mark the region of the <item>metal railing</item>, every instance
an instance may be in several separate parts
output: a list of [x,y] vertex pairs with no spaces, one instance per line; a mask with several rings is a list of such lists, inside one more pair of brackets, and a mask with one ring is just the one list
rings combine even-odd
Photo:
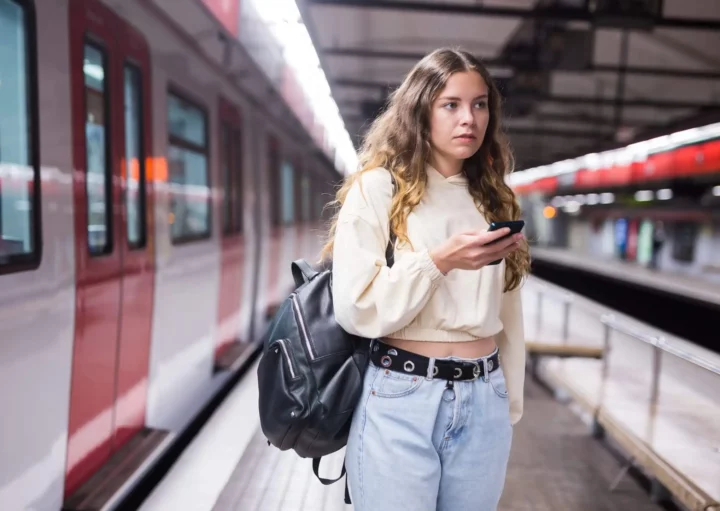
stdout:
[[[536,308],[536,335],[553,337],[558,342],[557,333],[561,333],[561,343],[568,344],[574,337],[576,342],[601,346],[603,353],[599,375],[594,371],[583,372],[587,366],[566,366],[564,361],[551,362],[544,370],[551,371],[571,368],[569,374],[585,380],[578,385],[579,394],[587,397],[586,405],[593,410],[590,425],[593,437],[601,438],[605,433],[602,417],[612,416],[614,422],[621,422],[631,432],[652,443],[657,421],[670,419],[676,428],[690,428],[685,432],[694,438],[700,435],[699,446],[715,444],[720,438],[717,432],[706,426],[713,423],[720,387],[720,358],[716,359],[710,353],[705,357],[701,348],[696,355],[690,343],[646,326],[580,295],[574,294],[553,284],[535,278],[527,292],[537,294],[534,301]],[[614,491],[628,470],[639,460],[631,453],[620,471],[609,486],[609,491]],[[669,489],[657,478],[657,474],[651,477],[651,495],[658,499],[665,498]],[[695,509],[695,499],[707,499],[702,495],[686,494],[681,491],[682,501]],[[537,372],[538,357],[532,357],[532,374]],[[720,453],[720,448],[715,447],[701,452]],[[678,468],[683,474],[687,464],[686,459]],[[679,424],[674,418],[679,412],[683,418]],[[693,426],[688,426],[687,419],[694,420]]]
[[619,322],[615,318],[614,314],[604,314],[601,318],[601,322],[608,327],[612,329],[623,333],[635,339],[646,343],[704,369],[720,376],[720,365],[681,349],[669,343],[662,336],[654,336],[638,332]]
[[545,319],[548,315],[542,313],[548,299],[562,306],[561,340],[564,344],[568,344],[570,337],[570,319],[574,308],[582,308],[597,320],[602,326],[602,339],[597,339],[603,346],[602,378],[603,382],[607,379],[609,368],[609,357],[613,332],[617,332],[651,347],[653,351],[650,393],[650,401],[651,405],[657,404],[660,377],[662,369],[662,353],[664,352],[705,370],[720,377],[720,364],[699,356],[670,343],[661,335],[640,331],[635,327],[626,322],[619,320],[615,312],[597,305],[593,304],[594,311],[589,311],[590,305],[583,306],[583,302],[590,303],[591,301],[568,291],[542,281],[535,279],[532,286],[536,288],[536,326],[537,332],[542,332]]

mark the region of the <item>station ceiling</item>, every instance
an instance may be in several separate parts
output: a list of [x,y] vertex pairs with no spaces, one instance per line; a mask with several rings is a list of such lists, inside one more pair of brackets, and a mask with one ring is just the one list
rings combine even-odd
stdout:
[[[357,147],[364,130],[392,91],[418,59],[440,46],[460,47],[476,54],[487,64],[505,97],[505,126],[521,169],[545,164],[625,144],[678,128],[690,127],[709,117],[720,120],[720,0],[591,0],[545,0],[297,0],[304,20],[309,30],[345,124]],[[625,7],[648,5],[649,11],[625,12],[618,16],[599,8],[618,3]]]

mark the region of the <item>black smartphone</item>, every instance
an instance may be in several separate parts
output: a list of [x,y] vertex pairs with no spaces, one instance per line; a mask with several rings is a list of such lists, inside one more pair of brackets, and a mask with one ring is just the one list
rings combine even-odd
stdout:
[[[517,220],[515,221],[506,221],[492,222],[489,227],[488,231],[494,231],[499,230],[506,227],[510,228],[510,233],[506,236],[504,236],[491,243],[496,243],[508,237],[521,232],[525,225],[524,220]],[[495,265],[499,264],[502,260],[497,260],[488,264]]]

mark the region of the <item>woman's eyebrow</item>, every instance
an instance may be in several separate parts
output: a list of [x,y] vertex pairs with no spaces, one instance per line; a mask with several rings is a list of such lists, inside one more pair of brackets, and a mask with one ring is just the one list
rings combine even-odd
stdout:
[[[461,98],[452,96],[443,96],[438,99],[440,100],[444,100],[461,101]],[[483,99],[488,97],[488,94],[484,94],[475,97],[474,100]]]

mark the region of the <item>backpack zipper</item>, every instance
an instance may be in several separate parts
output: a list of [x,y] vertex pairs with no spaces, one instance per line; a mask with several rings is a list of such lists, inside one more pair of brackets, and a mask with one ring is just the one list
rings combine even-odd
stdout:
[[281,339],[277,341],[280,345],[283,352],[283,355],[286,360],[287,361],[291,376],[293,380],[296,376],[293,365],[285,344],[285,339]]
[[315,359],[314,351],[309,338],[304,320],[301,313],[299,305],[296,295],[292,295],[291,301],[294,309],[297,320],[300,326],[301,332],[301,336],[306,345],[311,361]]

